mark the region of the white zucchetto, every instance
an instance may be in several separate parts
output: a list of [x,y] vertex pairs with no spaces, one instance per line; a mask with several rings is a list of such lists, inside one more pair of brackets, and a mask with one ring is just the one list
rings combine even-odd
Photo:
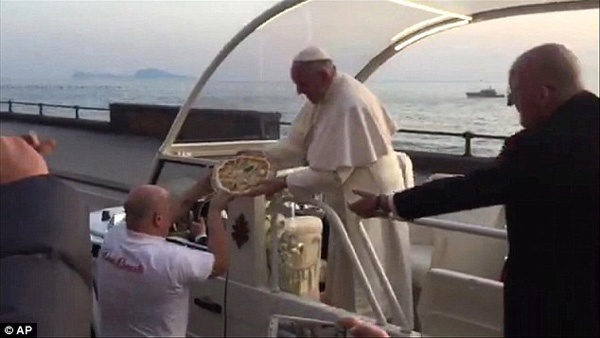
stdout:
[[332,60],[332,59],[327,52],[320,48],[315,46],[310,46],[299,52],[293,60],[295,62],[306,62],[313,61],[328,60]]

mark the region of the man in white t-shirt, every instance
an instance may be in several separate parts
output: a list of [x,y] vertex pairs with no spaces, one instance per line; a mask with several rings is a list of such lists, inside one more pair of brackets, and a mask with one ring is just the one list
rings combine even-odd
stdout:
[[[196,281],[201,281],[224,274],[227,268],[227,247],[226,234],[221,214],[231,197],[227,195],[219,193],[213,198],[208,215],[208,226],[210,234],[208,241],[209,252],[191,249],[165,241],[170,228],[180,211],[188,202],[185,198],[176,202],[164,188],[151,185],[143,185],[132,190],[125,204],[126,218],[126,226],[115,226],[107,234],[98,258],[98,293],[101,316],[100,335],[105,336],[185,336],[188,322],[189,302],[189,286]],[[191,190],[195,189],[195,194],[208,193],[210,187],[203,188],[202,182],[198,182]]]

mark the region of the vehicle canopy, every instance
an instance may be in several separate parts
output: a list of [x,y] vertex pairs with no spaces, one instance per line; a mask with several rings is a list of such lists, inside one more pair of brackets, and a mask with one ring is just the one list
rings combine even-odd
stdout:
[[[160,150],[155,163],[161,158],[227,156],[240,147],[261,147],[269,142],[252,141],[228,142],[228,146],[222,143],[202,146],[182,136],[182,126],[189,128],[202,128],[202,126],[187,126],[190,110],[195,108],[231,110],[245,110],[282,113],[282,121],[291,121],[302,105],[304,100],[299,98],[289,76],[291,61],[298,52],[308,46],[317,46],[327,51],[332,57],[338,69],[364,82],[378,69],[390,59],[411,45],[425,38],[447,30],[491,20],[519,15],[598,8],[598,0],[551,0],[449,1],[445,0],[425,1],[390,0],[362,1],[298,0],[288,0],[277,3],[250,22],[227,43],[201,75],[179,112]],[[282,127],[282,135],[286,134],[286,129]]]

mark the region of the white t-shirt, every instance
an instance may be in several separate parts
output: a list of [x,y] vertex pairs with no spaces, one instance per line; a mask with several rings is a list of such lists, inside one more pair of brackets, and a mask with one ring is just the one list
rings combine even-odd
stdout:
[[108,337],[123,336],[185,336],[188,322],[189,304],[189,287],[192,282],[206,280],[212,271],[214,256],[210,253],[192,249],[168,242],[164,238],[145,234],[129,230],[123,224],[112,228],[106,236],[98,258],[98,297],[101,316],[100,335]]

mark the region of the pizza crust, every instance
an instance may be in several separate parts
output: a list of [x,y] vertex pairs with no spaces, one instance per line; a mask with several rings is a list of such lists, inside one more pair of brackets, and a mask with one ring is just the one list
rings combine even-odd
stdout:
[[223,190],[234,195],[240,195],[248,192],[259,184],[263,180],[269,177],[271,166],[269,162],[264,158],[255,156],[242,155],[225,161],[219,164],[213,171],[213,182],[216,189]]

